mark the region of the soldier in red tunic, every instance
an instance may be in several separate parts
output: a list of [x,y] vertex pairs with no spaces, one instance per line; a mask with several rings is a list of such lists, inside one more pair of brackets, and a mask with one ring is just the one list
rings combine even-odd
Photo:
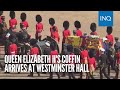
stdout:
[[15,38],[14,37],[10,37],[10,45],[8,47],[8,54],[11,55],[17,55],[18,53],[17,48],[18,48],[16,44],[15,43]]
[[112,34],[113,28],[109,26],[109,28],[108,26],[106,31],[107,33],[106,37],[109,41],[110,43],[111,41],[113,47],[114,42],[114,36]]
[[[88,53],[88,49],[87,51],[86,46],[82,46],[82,51],[80,52],[81,58],[81,63],[84,64],[88,64],[89,54]],[[82,75],[83,73],[81,71],[80,75],[80,79],[82,79]],[[86,73],[86,79],[88,79],[88,75],[90,74]]]
[[[30,42],[31,47],[32,46],[30,50],[30,55],[40,55],[40,52],[36,44],[37,42],[37,40],[35,39],[31,39]],[[41,73],[37,72],[37,66],[35,64],[35,70],[37,73],[39,77],[41,75],[39,74]],[[27,75],[33,77],[33,72],[30,72],[30,75]]]
[[74,23],[75,29],[76,27],[75,34],[77,36],[82,36],[82,31],[80,30],[81,26],[81,23],[79,21],[75,21]]
[[[58,55],[58,51],[56,50],[56,46],[54,42],[51,42],[50,46],[51,50],[50,54],[51,56],[51,65],[52,63],[52,55]],[[50,72],[50,75],[48,79],[53,79],[53,72]],[[59,80],[60,78],[60,76],[58,72],[56,72],[56,74],[58,77]],[[56,62],[57,64],[57,60],[56,58]]]
[[36,29],[36,34],[35,35],[36,39],[40,41],[42,36],[41,34],[43,30],[42,17],[40,15],[36,15],[36,22],[37,20]]
[[64,21],[63,23],[64,31],[61,33],[63,33],[62,46],[62,54],[64,50],[64,46],[65,40],[66,38],[71,35],[69,28],[69,22],[68,21]]
[[0,11],[0,25],[2,22],[1,16],[3,15],[3,11]]
[[60,40],[60,37],[58,31],[57,32],[55,25],[53,28],[53,38],[58,44]]
[[20,19],[21,17],[21,23],[23,24],[24,28],[25,30],[26,28],[26,31],[29,26],[28,22],[26,20],[27,16],[26,13],[21,13]]
[[9,21],[9,26],[11,27],[8,27],[14,31],[16,31],[15,28],[16,30],[17,21],[15,17],[15,12],[14,11],[10,11],[10,15],[9,15],[11,19]]
[[89,56],[88,60],[89,70],[90,71],[89,74],[92,79],[94,79],[93,74],[96,68],[96,60],[94,56],[94,54],[92,50],[89,50]]
[[53,38],[54,38],[53,34],[54,32],[53,27],[57,28],[56,29],[56,32],[58,32],[58,29],[56,25],[55,27],[55,22],[54,18],[50,18],[49,21],[50,26],[51,24],[50,30],[50,34],[52,35],[49,35]]

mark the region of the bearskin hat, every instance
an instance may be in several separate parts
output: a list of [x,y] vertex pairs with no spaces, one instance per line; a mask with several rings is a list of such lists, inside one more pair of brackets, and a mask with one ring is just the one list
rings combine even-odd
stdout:
[[42,17],[40,15],[36,15],[36,20],[38,23],[42,21]]
[[74,24],[75,27],[77,28],[81,28],[81,23],[79,21],[75,21]]
[[14,11],[10,11],[10,12],[9,16],[13,19],[15,18],[15,12]]
[[22,21],[25,21],[27,17],[26,13],[21,13],[21,16],[20,17]]
[[107,27],[107,32],[106,30],[107,34],[111,34],[113,30],[114,29],[110,26]]
[[30,40],[30,45],[33,46],[37,43],[37,40],[33,38],[33,39]]
[[49,24],[53,26],[55,23],[55,22],[54,18],[50,18],[49,20]]
[[64,21],[63,23],[63,27],[67,30],[69,27],[69,22],[68,21]]
[[0,17],[3,13],[3,11],[0,11]]
[[97,23],[91,23],[90,28],[92,32],[95,32],[97,27],[96,24]]

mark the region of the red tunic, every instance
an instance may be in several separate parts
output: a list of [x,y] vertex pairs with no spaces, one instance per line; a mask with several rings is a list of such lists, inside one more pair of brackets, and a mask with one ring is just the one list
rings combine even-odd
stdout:
[[60,41],[60,37],[58,32],[54,31],[56,32],[53,32],[53,39],[55,39],[58,43]]
[[17,53],[17,45],[15,44],[11,44],[10,46],[9,44],[8,51],[9,55],[16,55]]
[[2,23],[2,18],[1,20],[2,17],[0,15],[0,23]]
[[33,47],[32,49],[31,47],[30,54],[33,55],[39,55],[39,49],[37,47]]
[[64,30],[63,33],[63,38],[62,42],[65,43],[65,39],[69,36],[71,35],[70,32],[70,30]]
[[56,29],[56,32],[58,32],[58,28],[55,26],[51,26],[50,29],[51,36],[53,39],[53,32],[54,34],[53,27],[57,28]]
[[43,24],[41,23],[37,23],[36,26],[36,35],[35,33],[36,37],[42,36],[41,35],[41,33],[43,29]]
[[106,37],[112,44],[113,46],[114,42],[114,38],[112,34],[108,35]]
[[76,30],[76,36],[82,36],[82,34],[81,30]]
[[14,18],[15,19],[10,19],[9,22],[10,29],[11,27],[13,29],[17,24],[17,20]]
[[85,63],[85,59],[87,59],[88,61],[89,55],[87,50],[83,50],[83,52],[82,50],[80,54],[81,56],[81,63]]
[[36,26],[36,33],[41,33],[43,29],[43,24],[41,23],[37,23]]
[[98,35],[97,32],[91,32],[90,35]]
[[120,64],[120,52],[119,52],[116,54],[117,58],[117,64]]
[[29,26],[27,21],[23,21],[22,23],[24,28],[25,26],[26,30]]
[[89,58],[88,60],[89,66],[90,69],[91,65],[95,66],[93,67],[96,68],[96,61],[94,57],[93,58]]
[[[51,57],[51,61],[50,61],[52,64],[52,56],[54,55],[58,55],[58,51],[56,50],[50,52]],[[56,58],[56,64],[57,62],[58,58],[57,60]]]

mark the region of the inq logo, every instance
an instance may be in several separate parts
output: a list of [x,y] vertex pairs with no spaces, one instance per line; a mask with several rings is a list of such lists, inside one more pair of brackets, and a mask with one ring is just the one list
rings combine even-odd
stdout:
[[98,22],[99,26],[113,26],[113,11],[99,11],[99,16],[98,20],[99,18]]
[[111,21],[111,16],[100,16],[100,21]]

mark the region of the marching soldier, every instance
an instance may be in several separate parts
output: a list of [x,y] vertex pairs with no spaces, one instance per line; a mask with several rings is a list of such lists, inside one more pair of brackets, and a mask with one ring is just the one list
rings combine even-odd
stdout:
[[49,21],[50,26],[51,24],[50,31],[51,35],[49,35],[53,38],[54,38],[53,35],[53,28],[54,26],[56,28],[56,32],[58,32],[58,30],[57,26],[55,26],[55,22],[54,18],[50,18]]
[[21,13],[20,19],[21,17],[21,23],[23,24],[23,28],[27,30],[27,29],[29,26],[29,25],[26,19],[27,17],[26,13]]
[[74,23],[75,29],[76,27],[75,34],[77,36],[82,36],[82,33],[80,29],[81,27],[81,23],[79,21],[75,21]]
[[[51,56],[51,64],[52,62],[52,55],[58,55],[58,51],[56,50],[56,46],[54,42],[51,42],[50,46],[51,50],[50,54]],[[50,75],[48,79],[53,79],[53,72],[50,72]],[[56,74],[58,77],[59,80],[60,78],[60,76],[58,72],[56,72]],[[57,59],[56,62],[57,64]]]
[[53,38],[58,44],[60,41],[60,37],[58,31],[57,32],[55,25],[53,28]]
[[1,16],[3,15],[3,11],[0,11],[0,25],[2,22]]
[[94,79],[93,75],[96,68],[96,60],[94,56],[94,54],[92,50],[89,51],[89,56],[88,61],[89,69],[90,73],[89,71],[89,78],[90,76],[93,80]]
[[107,33],[106,37],[109,41],[110,43],[111,41],[113,47],[114,42],[114,36],[112,34],[113,28],[109,26],[109,28],[108,26],[106,31]]
[[36,26],[36,32],[35,36],[37,40],[41,41],[42,34],[41,36],[41,34],[43,30],[42,17],[40,15],[36,15],[36,19],[37,23]]
[[117,71],[114,79],[118,79],[119,73],[120,61],[120,47],[116,49],[115,59],[116,63],[115,61],[115,67]]
[[9,23],[10,29],[13,29],[11,30],[16,31],[15,28],[16,30],[17,21],[15,17],[15,12],[14,11],[10,11],[10,15],[9,15],[11,19],[10,18]]
[[[73,46],[72,45],[68,45],[67,48],[67,55],[74,55],[73,50]],[[68,72],[69,79],[74,78],[72,79],[76,79],[74,73],[75,72]],[[72,61],[70,64],[76,64],[74,62],[72,63]]]
[[65,39],[69,36],[71,35],[69,28],[69,22],[68,21],[64,21],[63,23],[64,31],[61,33],[63,33],[62,46],[62,54],[64,50]]
[[[36,46],[37,40],[35,39],[31,39],[30,42],[31,47],[32,46],[30,50],[30,55],[40,55],[39,48],[38,50],[37,44]],[[35,70],[37,73],[39,77],[41,75],[39,74],[41,73],[37,72],[37,66],[35,64]],[[33,77],[33,71],[29,73],[31,74],[29,75],[27,76]]]
[[0,37],[3,38],[4,36],[2,35],[6,32],[4,31],[7,31],[7,25],[5,21],[5,16],[0,16],[1,20],[0,27]]
[[18,48],[16,44],[15,43],[16,41],[14,37],[10,36],[10,45],[8,47],[8,54],[11,55],[17,55],[18,53],[17,48]]
[[114,69],[117,74],[117,68],[115,66],[115,61],[114,54],[115,56],[115,51],[112,47],[112,43],[110,41],[109,45],[108,56],[108,74],[110,77],[110,65],[113,71]]
[[[89,56],[88,51],[86,48],[86,46],[82,46],[82,51],[80,52],[81,58],[81,63],[86,64],[88,64],[88,60]],[[81,72],[80,75],[80,79],[82,79],[83,72]],[[86,73],[86,79],[88,79],[88,75],[90,74]]]
[[119,47],[120,49],[120,45],[119,38],[117,37],[115,37],[115,42],[114,47],[116,52],[118,49]]

